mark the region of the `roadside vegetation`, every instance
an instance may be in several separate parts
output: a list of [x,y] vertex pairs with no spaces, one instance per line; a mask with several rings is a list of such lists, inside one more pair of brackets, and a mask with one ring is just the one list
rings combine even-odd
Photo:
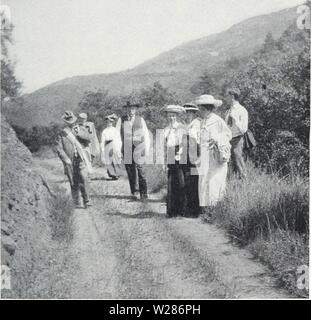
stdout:
[[53,187],[53,196],[50,197],[49,202],[50,222],[52,235],[52,239],[61,242],[67,242],[67,243],[71,241],[73,237],[73,217],[74,207],[72,201],[70,197],[67,193],[64,188],[58,187]]
[[294,176],[290,179],[281,179],[275,174],[269,174],[248,164],[248,178],[243,182],[235,177],[229,180],[226,196],[214,209],[214,222],[225,229],[230,238],[237,244],[247,248],[258,258],[268,266],[279,281],[279,285],[287,289],[296,296],[307,296],[307,291],[297,289],[297,267],[304,265],[308,265],[309,257],[309,194],[308,181],[303,178]]

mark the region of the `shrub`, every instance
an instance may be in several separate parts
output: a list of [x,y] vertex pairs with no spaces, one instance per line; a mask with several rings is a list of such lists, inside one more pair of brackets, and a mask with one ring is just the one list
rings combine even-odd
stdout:
[[32,153],[37,152],[43,147],[50,147],[55,145],[56,141],[61,129],[59,125],[51,123],[48,127],[42,126],[35,126],[31,128],[25,128],[13,125],[12,126],[21,142],[28,147],[28,148]]

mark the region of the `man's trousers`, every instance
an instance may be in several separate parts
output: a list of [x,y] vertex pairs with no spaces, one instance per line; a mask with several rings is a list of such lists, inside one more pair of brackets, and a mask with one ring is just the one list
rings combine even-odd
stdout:
[[80,195],[80,191],[83,201],[84,206],[89,200],[89,180],[88,171],[86,167],[81,167],[81,163],[79,159],[75,159],[72,165],[66,165],[65,168],[65,172],[69,180],[69,181],[71,188],[72,197],[75,204],[75,205],[79,205]]
[[241,179],[245,178],[245,163],[243,157],[244,137],[245,136],[237,136],[239,137],[235,137],[230,141],[231,145],[231,165],[233,173],[238,175]]
[[129,181],[130,189],[132,194],[135,194],[136,191],[138,191],[137,184],[137,175],[138,177],[138,182],[140,195],[142,198],[147,197],[147,184],[145,176],[145,173],[143,169],[143,166],[135,163],[131,163],[133,164],[125,164],[125,166],[127,173]]

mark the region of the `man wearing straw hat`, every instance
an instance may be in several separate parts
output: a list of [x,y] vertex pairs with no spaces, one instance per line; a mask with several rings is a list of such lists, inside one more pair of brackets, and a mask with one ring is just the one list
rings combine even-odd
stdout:
[[76,124],[77,118],[72,111],[66,111],[62,117],[63,120],[66,125],[59,136],[56,147],[56,151],[64,166],[64,171],[68,178],[70,184],[72,196],[74,203],[78,208],[80,204],[79,192],[81,192],[83,203],[83,207],[87,208],[90,204],[88,192],[88,174],[92,172],[92,168],[90,160],[82,145],[90,142],[91,138],[89,132],[83,127]]
[[[121,150],[123,158],[129,181],[130,188],[133,199],[137,199],[138,190],[140,195],[140,199],[144,201],[148,198],[147,191],[147,183],[143,166],[149,153],[150,143],[150,138],[147,126],[145,121],[141,116],[137,114],[137,110],[142,106],[140,104],[127,102],[123,107],[125,114],[120,118],[118,120],[116,127],[120,132],[122,143],[122,148]],[[137,176],[138,178],[138,189],[137,186]]]

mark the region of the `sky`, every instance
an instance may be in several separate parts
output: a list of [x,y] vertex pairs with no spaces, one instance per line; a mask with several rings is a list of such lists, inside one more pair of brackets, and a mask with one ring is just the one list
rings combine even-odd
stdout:
[[15,26],[14,33],[14,43],[11,49],[11,56],[16,62],[16,76],[23,81],[23,92],[27,93],[51,83],[71,76],[115,72],[131,68],[163,52],[171,49],[182,43],[225,30],[234,24],[253,16],[264,14],[301,4],[304,0],[147,0],[1,0],[1,4],[9,7],[12,21]]

